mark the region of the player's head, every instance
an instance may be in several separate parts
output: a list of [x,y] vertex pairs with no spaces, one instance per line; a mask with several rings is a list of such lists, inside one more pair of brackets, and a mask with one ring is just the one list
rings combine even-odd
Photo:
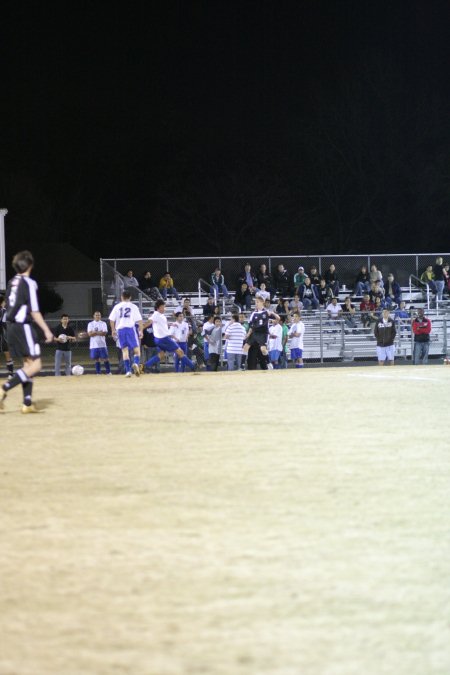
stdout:
[[126,290],[123,290],[121,294],[121,297],[123,301],[130,301],[131,299],[131,295],[130,291]]
[[97,310],[93,313],[93,317],[95,321],[100,321],[101,319],[101,312]]
[[69,315],[65,313],[64,312],[61,316],[61,324],[66,326],[69,321]]
[[157,311],[161,313],[164,313],[165,309],[165,301],[162,299],[158,299],[155,303],[155,311]]
[[221,325],[222,321],[221,317],[219,316],[214,316],[214,325],[216,326]]
[[260,297],[256,297],[255,300],[255,304],[258,309],[262,309],[264,305],[264,299]]
[[175,313],[175,318],[178,323],[181,323],[183,321],[184,317],[183,313],[180,311],[179,311]]
[[292,319],[293,317],[294,322],[298,322],[300,319],[300,312],[296,311],[295,310],[292,314]]
[[18,253],[14,256],[12,261],[12,265],[14,269],[17,273],[22,274],[28,271],[33,267],[34,263],[34,259],[32,254],[29,250],[25,250]]

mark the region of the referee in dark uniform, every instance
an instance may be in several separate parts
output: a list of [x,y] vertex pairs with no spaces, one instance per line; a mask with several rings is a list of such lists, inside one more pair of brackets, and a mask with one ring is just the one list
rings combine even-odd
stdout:
[[39,309],[37,294],[37,283],[30,276],[34,262],[32,254],[28,251],[23,251],[16,254],[13,259],[12,264],[16,274],[9,282],[6,293],[6,317],[8,345],[13,358],[23,359],[23,367],[17,370],[13,377],[2,386],[2,396],[0,400],[0,412],[4,411],[5,400],[8,392],[21,383],[23,391],[23,399],[22,414],[39,412],[32,403],[33,376],[41,370],[42,364],[40,356],[40,348],[35,331],[32,325],[33,320],[44,332],[46,342],[51,343],[54,338]]
[[279,319],[279,315],[264,308],[264,299],[256,296],[255,303],[255,310],[251,315],[249,321],[249,330],[247,334],[246,342],[249,346],[247,365],[248,370],[256,370],[258,361],[262,370],[268,370],[267,348],[266,348],[269,330],[269,318]]

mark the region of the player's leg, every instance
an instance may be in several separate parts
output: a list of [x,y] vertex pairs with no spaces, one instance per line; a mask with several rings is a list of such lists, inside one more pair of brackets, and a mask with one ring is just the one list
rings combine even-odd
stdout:
[[133,360],[132,369],[134,373],[138,378],[140,374],[140,366],[139,368],[140,360],[140,347],[138,346],[133,348]]
[[56,349],[55,354],[55,376],[60,376],[61,374],[62,351],[58,349]]
[[65,370],[65,374],[66,376],[70,376],[72,375],[71,368],[72,352],[73,351],[69,350],[65,352],[64,351]]
[[157,364],[159,365],[162,359],[165,355],[165,353],[162,349],[158,348],[158,352],[145,363],[145,368],[150,368]]
[[181,361],[182,364],[187,365],[193,372],[196,368],[196,367],[194,363],[187,356],[180,347],[176,347],[178,348],[174,351],[179,357]]
[[107,375],[111,375],[111,367],[109,359],[109,357],[107,349],[104,349],[103,356],[103,364]]
[[9,378],[10,380],[14,373],[14,365],[13,360],[9,351],[5,350],[4,352],[6,364],[6,366],[8,373],[8,380]]
[[124,346],[123,348],[122,346],[122,359],[125,371],[125,376],[130,378],[131,374],[131,368],[129,354],[129,350],[128,346]]

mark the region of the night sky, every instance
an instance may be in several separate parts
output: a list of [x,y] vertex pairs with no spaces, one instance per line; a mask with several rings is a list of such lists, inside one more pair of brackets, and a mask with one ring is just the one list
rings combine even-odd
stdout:
[[69,242],[91,257],[345,253],[449,250],[450,180],[450,4],[446,1],[298,0],[294,2],[168,1],[122,3],[120,8],[105,3],[79,2],[41,3],[31,7],[19,2],[3,9],[1,55],[3,67],[0,142],[0,206],[7,206],[7,253],[40,246],[44,242]]

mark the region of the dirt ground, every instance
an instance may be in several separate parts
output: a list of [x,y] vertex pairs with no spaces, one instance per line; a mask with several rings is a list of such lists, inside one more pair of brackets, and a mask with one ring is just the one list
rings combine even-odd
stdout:
[[0,417],[0,675],[384,675],[448,675],[450,671],[450,454],[448,404],[450,367],[408,367],[384,368],[334,368],[260,372],[149,375],[128,380],[122,377],[37,378],[34,395],[42,415],[19,415],[20,391],[9,394],[6,413]]

